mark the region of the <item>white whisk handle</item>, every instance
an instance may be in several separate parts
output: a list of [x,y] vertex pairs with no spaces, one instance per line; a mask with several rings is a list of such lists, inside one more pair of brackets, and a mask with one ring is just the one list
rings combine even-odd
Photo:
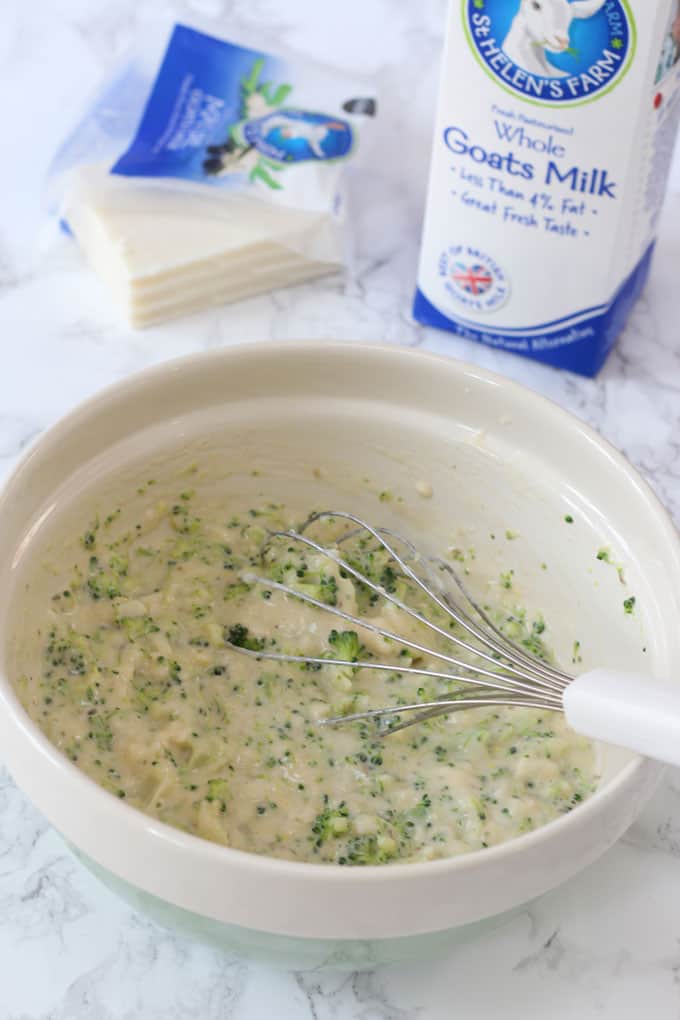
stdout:
[[575,731],[585,736],[631,750],[643,755],[666,763],[680,766],[680,685],[658,681],[644,675],[601,669],[597,669],[577,677],[565,690],[563,700],[566,719]]

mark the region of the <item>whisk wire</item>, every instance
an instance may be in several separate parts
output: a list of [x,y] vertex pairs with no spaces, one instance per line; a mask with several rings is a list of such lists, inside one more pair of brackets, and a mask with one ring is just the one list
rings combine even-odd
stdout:
[[[387,663],[378,661],[289,654],[227,643],[233,650],[256,659],[312,666],[332,666],[354,670],[382,671],[418,676],[460,685],[454,690],[427,701],[381,707],[320,720],[326,726],[365,720],[411,716],[385,727],[380,735],[387,736],[423,721],[466,709],[505,706],[554,711],[563,710],[563,694],[572,677],[511,641],[467,589],[451,565],[442,560],[423,556],[409,540],[387,528],[375,528],[348,511],[320,511],[309,516],[296,530],[271,531],[262,549],[262,560],[276,538],[306,546],[335,564],[344,576],[352,578],[445,641],[475,658],[472,662],[424,645],[366,617],[362,617],[277,580],[244,571],[242,580],[276,590],[355,626],[462,672],[442,671],[412,664]],[[405,577],[475,643],[439,625],[349,562],[345,556],[304,534],[315,522],[338,519],[357,526],[334,540],[336,549],[363,532],[373,538]],[[461,597],[461,604],[453,598],[434,571],[434,567],[452,581]],[[394,545],[400,545],[408,554],[403,556]],[[407,561],[409,556],[418,567],[418,572]]]
[[[499,649],[501,653],[517,662],[525,665],[534,672],[538,672],[547,678],[554,679],[561,690],[569,683],[569,678],[561,671],[544,662],[510,642],[484,609],[475,599],[467,589],[456,572],[445,561],[438,561],[442,569],[447,572],[459,589],[461,593],[495,637],[494,646]],[[468,628],[473,634],[477,633],[471,618],[464,610],[458,610],[468,621]],[[491,636],[484,635],[491,642]]]
[[[470,594],[453,568],[443,560],[424,557],[409,540],[387,528],[374,528],[350,512],[321,511],[311,515],[299,528],[299,536],[312,524],[319,520],[335,517],[348,520],[358,525],[357,529],[341,537],[337,545],[364,531],[372,535],[394,560],[403,572],[414,581],[423,592],[472,636],[479,640],[479,630],[475,622],[462,607],[451,603],[443,591],[440,598],[434,590],[434,583],[429,588],[387,541],[381,536],[388,535],[404,545],[415,560],[429,570],[429,563],[434,562],[452,578],[462,595],[494,634],[495,638],[485,634],[485,641],[494,651],[517,664],[523,664],[556,682],[553,686],[563,689],[570,680],[562,672],[540,662],[535,656],[531,656],[509,641],[484,610]],[[495,661],[477,648],[467,645],[458,638],[454,638],[449,632],[438,630],[443,636],[476,655]],[[354,576],[385,597],[390,595],[362,575],[352,570]],[[429,621],[425,621],[434,629],[438,628]],[[318,547],[320,551],[325,552],[324,547]]]
[[[341,537],[338,545],[364,530],[374,533],[383,546],[394,555],[394,551],[380,536],[387,535],[401,542],[432,577],[430,568],[433,563],[454,581],[464,599],[469,603],[495,636],[495,641],[489,635],[485,635],[489,645],[498,653],[511,660],[525,665],[533,671],[537,670],[547,678],[556,680],[559,687],[563,689],[570,679],[562,672],[530,655],[517,646],[513,645],[469,592],[456,572],[451,566],[442,559],[423,556],[409,540],[387,528],[373,529],[366,525]],[[423,585],[422,581],[416,574],[413,578],[428,596],[434,597],[442,609],[474,637],[479,638],[478,628],[473,619],[463,608],[452,603],[445,592],[440,592],[443,602],[439,602],[431,589]],[[333,512],[322,512],[311,517],[299,528],[302,533],[312,520],[325,516]],[[343,516],[355,521],[359,519],[350,514],[343,513],[337,516]]]
[[[378,595],[435,633],[473,655],[493,665],[498,666],[498,659],[445,630],[361,573],[342,557],[302,533],[313,522],[328,517],[339,517],[359,523],[360,519],[349,513],[322,512],[309,517],[298,531],[280,531],[271,533],[270,538],[284,538],[302,543],[327,558]],[[388,638],[419,652],[439,659],[457,667],[469,670],[469,663],[405,638],[401,636],[314,598],[289,586],[255,577],[258,582],[294,595],[303,601],[324,609],[346,621]],[[406,563],[378,531],[366,524],[364,529],[376,539],[403,572],[408,577],[450,617],[479,639],[479,634],[468,626],[451,606],[438,597]],[[497,653],[506,659],[505,668],[523,680],[527,680],[526,671],[522,664],[513,664],[513,656],[501,648]],[[564,685],[551,678],[533,678],[533,684],[560,691]],[[474,672],[486,677],[497,677],[498,671],[475,666]],[[389,668],[398,672],[398,667],[394,666]]]
[[398,706],[392,706],[319,720],[323,725],[334,725],[396,716],[413,711],[421,713],[416,717],[385,729],[382,735],[386,736],[410,727],[413,723],[476,707],[496,707],[500,706],[536,708],[542,710],[559,710],[559,702],[549,705],[538,699],[491,698],[484,696],[438,699],[428,702],[420,702]]
[[[449,681],[464,684],[471,684],[469,675],[460,675],[411,666],[394,664],[390,665],[381,662],[343,659],[328,657],[317,657],[264,651],[243,648],[227,641],[228,646],[254,659],[304,665],[343,667],[353,669],[377,670],[382,672],[390,671],[432,679]],[[528,683],[524,683],[501,673],[492,674],[497,682],[486,679],[474,679],[474,686],[507,692],[509,687],[519,693],[536,694],[535,687]],[[556,695],[546,692],[545,697],[556,699]]]
[[[467,662],[421,644],[385,628],[377,626],[365,618],[361,618],[315,598],[310,595],[278,582],[247,572],[243,576],[247,582],[254,582],[265,586],[271,590],[277,590],[294,597],[307,604],[323,610],[357,627],[365,629],[382,637],[430,657],[436,658],[450,665],[467,670],[471,670],[474,674],[490,678],[497,678],[500,673],[482,667],[472,666]],[[259,658],[280,661],[280,654],[262,650],[256,653]],[[382,670],[394,672],[402,671],[400,664],[382,664]],[[414,611],[408,610],[411,616],[423,623],[427,623],[426,618],[422,617]],[[390,599],[393,603],[401,608],[400,600]],[[310,657],[302,656],[298,661],[310,661]],[[357,663],[347,661],[345,665],[357,667]],[[290,662],[295,657],[285,657]],[[342,562],[330,556],[336,562]]]

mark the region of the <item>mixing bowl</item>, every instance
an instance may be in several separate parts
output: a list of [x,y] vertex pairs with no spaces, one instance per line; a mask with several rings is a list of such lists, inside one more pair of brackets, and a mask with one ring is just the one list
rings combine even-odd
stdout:
[[[267,494],[292,503],[353,509],[374,522],[396,526],[427,549],[474,548],[476,574],[492,578],[512,568],[518,595],[531,613],[540,610],[551,625],[551,643],[559,659],[569,667],[578,647],[583,669],[603,663],[669,677],[680,676],[680,548],[674,528],[653,493],[621,456],[585,426],[543,398],[476,367],[400,349],[350,345],[290,345],[237,347],[163,364],[115,385],[75,410],[39,439],[13,474],[0,497],[0,748],[18,784],[87,864],[117,891],[166,925],[232,949],[297,966],[362,966],[414,956],[463,937],[562,882],[602,854],[632,822],[659,778],[660,766],[610,747],[599,749],[601,780],[592,798],[557,821],[505,844],[453,859],[360,868],[290,862],[232,850],[177,831],[131,808],[93,783],[54,748],[26,715],[11,686],[11,630],[23,611],[21,576],[44,529],[87,503],[87,490],[137,463],[211,450],[241,493]],[[596,558],[603,546],[625,567],[625,588],[610,565]],[[625,614],[622,600],[634,592],[636,613]]]

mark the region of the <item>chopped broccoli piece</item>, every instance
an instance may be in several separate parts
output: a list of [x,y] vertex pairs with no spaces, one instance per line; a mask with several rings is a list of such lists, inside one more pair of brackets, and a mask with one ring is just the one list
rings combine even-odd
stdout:
[[238,582],[228,585],[225,590],[224,597],[224,601],[230,601],[248,593],[251,589],[251,585],[245,582]]
[[320,848],[329,838],[341,835],[347,830],[348,824],[346,820],[350,814],[344,801],[340,801],[336,809],[327,805],[315,818],[311,828],[312,834],[311,840],[315,848]]
[[351,662],[358,662],[362,648],[358,635],[355,631],[345,631],[339,632],[334,629],[329,634],[328,641],[334,652],[338,658]]
[[531,626],[531,630],[527,637],[522,639],[522,645],[536,657],[545,660],[549,660],[549,655],[540,635],[542,635],[546,628],[546,624],[540,615],[533,622]]
[[88,672],[89,664],[86,659],[87,645],[82,636],[69,627],[68,634],[59,637],[55,629],[50,631],[46,652],[49,664],[53,667],[64,667],[71,676],[84,675]]
[[240,624],[236,624],[226,629],[226,640],[232,645],[254,651],[261,651],[265,645],[265,639],[250,637],[248,628]]
[[92,549],[96,544],[96,535],[99,528],[99,521],[97,518],[84,533],[82,537],[82,543],[85,549]]
[[116,581],[111,575],[100,574],[95,576],[90,576],[87,581],[86,587],[91,597],[95,600],[99,600],[105,597],[112,599],[121,596],[121,591]]
[[208,779],[208,792],[205,799],[211,804],[215,801],[221,806],[223,812],[226,808],[226,802],[229,795],[229,787],[226,779]]
[[317,581],[307,577],[304,583],[295,584],[294,588],[302,594],[307,595],[327,605],[333,606],[337,606],[337,582],[335,576],[322,574]]
[[337,863],[347,863],[353,865],[362,865],[366,866],[383,864],[395,857],[399,849],[396,841],[391,836],[370,834],[355,837],[348,842],[346,854]]
[[130,641],[134,641],[150,633],[158,633],[160,629],[155,623],[152,617],[147,616],[141,617],[124,617],[119,620],[119,624],[125,632]]
[[397,587],[397,575],[392,566],[388,564],[385,567],[380,576],[380,584],[383,589],[390,594],[395,592]]
[[111,716],[111,712],[108,716],[103,716],[99,714],[95,714],[89,719],[90,729],[88,733],[88,737],[93,740],[100,751],[111,751],[113,743],[113,734],[109,722]]
[[109,566],[114,573],[122,577],[126,576],[128,571],[128,558],[114,554],[109,559]]
[[319,582],[320,596],[320,600],[325,602],[330,605],[337,605],[337,582],[335,576],[322,574]]
[[513,580],[514,570],[511,569],[507,572],[501,573],[500,578],[500,582],[502,587],[509,590],[511,589],[513,584]]
[[627,615],[633,615],[636,603],[636,596],[632,596],[626,599],[625,599],[623,603],[624,611]]

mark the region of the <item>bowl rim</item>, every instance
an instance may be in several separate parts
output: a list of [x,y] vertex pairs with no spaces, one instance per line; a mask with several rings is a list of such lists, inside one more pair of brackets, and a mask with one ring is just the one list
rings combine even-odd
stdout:
[[[480,863],[511,858],[572,826],[576,815],[583,823],[600,812],[604,800],[610,799],[646,770],[662,770],[658,764],[637,754],[610,781],[575,809],[534,830],[490,847],[436,860],[347,867],[332,863],[297,861],[236,849],[187,833],[157,819],[115,797],[83,772],[52,744],[22,706],[10,679],[0,665],[0,703],[31,744],[64,778],[108,803],[108,810],[123,823],[146,832],[152,838],[181,847],[193,855],[227,865],[232,861],[257,871],[313,880],[361,884],[413,879],[444,873],[469,871]],[[585,422],[549,398],[498,373],[449,355],[398,346],[351,341],[301,341],[240,343],[165,360],[145,367],[100,389],[76,405],[33,439],[0,487],[0,505],[36,451],[57,442],[82,418],[106,411],[108,405],[122,395],[133,396],[151,385],[194,366],[216,364],[236,358],[261,358],[315,355],[345,356],[347,350],[382,357],[427,360],[464,379],[500,387],[516,398],[530,399],[540,412],[564,427],[571,428],[609,457],[643,498],[658,527],[662,529],[680,564],[680,536],[668,511],[646,480],[616,447]]]

